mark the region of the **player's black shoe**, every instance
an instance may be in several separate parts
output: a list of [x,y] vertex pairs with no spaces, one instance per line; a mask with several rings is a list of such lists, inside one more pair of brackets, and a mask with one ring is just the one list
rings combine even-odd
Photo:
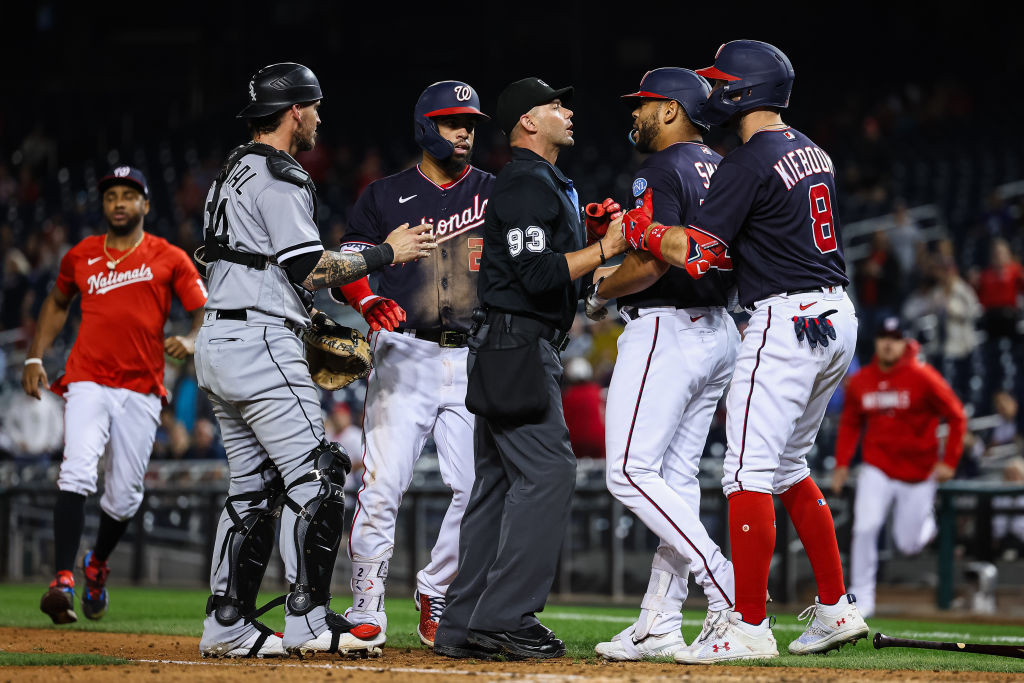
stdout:
[[514,631],[477,631],[470,629],[468,633],[468,641],[484,647],[497,649],[513,658],[535,658],[542,659],[560,657],[565,654],[565,647],[563,642],[554,635],[552,631],[541,624],[537,624],[531,627]]

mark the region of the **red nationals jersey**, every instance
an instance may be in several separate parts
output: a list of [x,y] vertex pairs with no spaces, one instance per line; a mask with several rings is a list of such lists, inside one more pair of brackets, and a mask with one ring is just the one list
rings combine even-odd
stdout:
[[[863,430],[862,457],[864,462],[880,469],[890,478],[908,482],[924,481],[939,460],[955,468],[960,458],[966,426],[966,418],[962,404],[936,369],[917,359],[918,343],[910,340],[902,358],[887,372],[882,371],[875,360],[850,378],[846,393],[836,444],[836,466],[848,466]],[[949,427],[944,454],[940,458],[936,429],[941,421],[947,422]]]
[[[81,324],[63,374],[50,388],[62,395],[70,382],[87,381],[146,394],[167,395],[162,382],[164,369],[164,328],[170,309],[172,291],[187,311],[192,311],[203,306],[207,298],[206,289],[192,261],[184,251],[161,238],[145,233],[142,241],[134,251],[112,271],[107,268],[108,259],[103,250],[104,239],[102,235],[87,237],[67,252],[62,260],[56,286],[65,296],[81,295]],[[126,252],[108,249],[115,260]]]

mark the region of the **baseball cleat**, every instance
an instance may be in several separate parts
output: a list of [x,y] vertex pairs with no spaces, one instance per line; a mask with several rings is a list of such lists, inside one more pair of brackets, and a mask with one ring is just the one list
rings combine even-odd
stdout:
[[86,587],[82,597],[82,610],[87,619],[98,620],[106,613],[108,605],[108,595],[105,584],[110,571],[107,562],[100,562],[94,558],[93,551],[88,551],[83,560],[83,571],[86,582]]
[[822,605],[815,597],[815,604],[806,608],[798,617],[799,621],[808,620],[808,625],[802,634],[788,646],[789,653],[799,655],[821,653],[840,648],[847,643],[854,643],[858,640],[867,636],[869,632],[869,628],[855,604],[856,600],[853,594],[846,594],[834,605]]
[[297,646],[287,648],[288,653],[299,656],[300,658],[311,657],[321,653],[337,654],[343,656],[376,657],[382,654],[381,646],[386,642],[385,634],[379,625],[366,623],[354,624],[338,614],[328,611],[327,618],[328,628],[315,638],[308,640]]
[[417,610],[420,612],[419,623],[417,631],[420,640],[426,647],[434,647],[434,638],[442,614],[446,605],[446,597],[430,596],[422,593],[417,589],[414,595]]
[[708,664],[726,661],[775,658],[779,655],[776,642],[771,629],[772,618],[766,618],[758,625],[747,624],[741,620],[741,613],[728,611],[719,616],[703,639],[695,641],[688,647],[677,652],[674,657],[676,662],[684,664]]
[[288,655],[283,646],[282,634],[278,632],[273,632],[263,625],[263,630],[257,630],[248,637],[240,642],[221,643],[205,649],[200,652],[204,658],[262,658],[283,657]]
[[71,571],[64,570],[57,573],[57,577],[50,583],[48,591],[43,595],[40,604],[40,610],[50,616],[54,624],[69,624],[77,621],[77,616],[74,610],[74,579]]
[[686,643],[678,629],[664,634],[650,634],[639,639],[635,638],[636,623],[634,623],[608,641],[599,643],[595,647],[595,653],[606,660],[615,661],[636,661],[664,657],[672,657],[678,651],[686,647]]
[[565,654],[564,642],[557,638],[551,630],[539,623],[529,627],[513,631],[480,631],[468,629],[467,641],[489,651],[497,651],[512,659],[544,659],[560,657]]

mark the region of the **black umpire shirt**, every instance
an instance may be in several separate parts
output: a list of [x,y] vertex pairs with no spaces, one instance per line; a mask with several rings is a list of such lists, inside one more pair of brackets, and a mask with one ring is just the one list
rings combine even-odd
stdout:
[[572,281],[564,254],[582,249],[584,242],[578,198],[571,181],[557,168],[530,150],[513,146],[512,161],[499,172],[485,213],[484,240],[478,284],[479,300],[489,309],[524,315],[541,321],[564,332],[570,328],[577,309],[582,280]]

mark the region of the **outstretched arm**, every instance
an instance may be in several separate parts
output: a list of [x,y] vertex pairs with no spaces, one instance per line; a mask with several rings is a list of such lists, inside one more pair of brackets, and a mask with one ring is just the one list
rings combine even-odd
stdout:
[[302,286],[311,291],[325,288],[336,287],[353,282],[386,265],[405,263],[429,256],[431,250],[436,248],[429,224],[422,224],[410,228],[407,224],[403,224],[390,233],[384,244],[359,252],[346,252],[324,251],[317,263],[302,282]]
[[41,387],[49,384],[46,372],[41,362],[42,357],[66,322],[72,297],[65,294],[54,286],[42,304],[36,332],[30,344],[27,359],[38,361],[26,363],[23,372],[22,385],[26,394],[37,399],[41,399]]

